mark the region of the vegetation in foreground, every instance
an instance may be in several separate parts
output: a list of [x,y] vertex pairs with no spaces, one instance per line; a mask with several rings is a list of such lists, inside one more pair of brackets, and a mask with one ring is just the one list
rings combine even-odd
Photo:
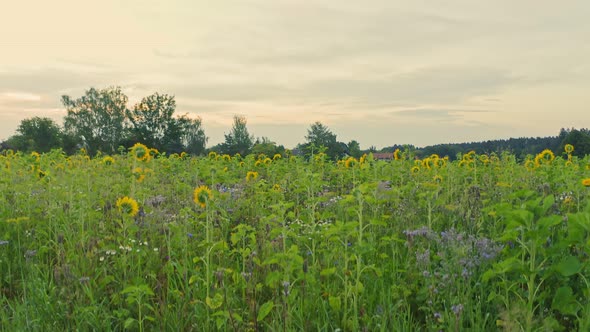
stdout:
[[84,150],[68,158],[58,149],[45,154],[4,152],[0,159],[0,326],[7,330],[236,330],[340,330],[344,331],[471,330],[590,330],[589,236],[590,228],[590,157],[576,157],[570,144],[557,157],[549,150],[518,163],[513,155],[465,153],[455,162],[433,155],[418,161],[409,151],[396,151],[394,161],[375,161],[370,154],[333,163],[321,152],[306,160],[286,154],[239,157],[213,153],[200,158],[174,154],[166,156],[137,143],[127,154],[88,156]]

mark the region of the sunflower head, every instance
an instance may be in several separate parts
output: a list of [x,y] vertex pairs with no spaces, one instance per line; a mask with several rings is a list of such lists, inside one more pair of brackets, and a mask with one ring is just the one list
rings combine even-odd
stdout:
[[211,159],[216,159],[217,157],[217,153],[215,151],[211,151],[210,153],[209,151],[208,157]]
[[282,155],[277,153],[277,155],[276,153],[273,157],[273,161],[274,159],[275,161],[281,159],[282,157]]
[[542,164],[550,164],[555,158],[555,157],[552,151],[548,149],[545,149],[535,157],[535,164],[538,168]]
[[202,185],[200,186],[194,190],[193,195],[193,200],[195,204],[199,205],[203,208],[207,207],[207,203],[213,198],[212,192],[207,186],[203,185]]
[[111,156],[107,156],[103,158],[102,162],[103,164],[108,166],[114,164],[115,161],[114,160]]
[[571,154],[574,150],[574,146],[570,144],[566,144],[564,147],[564,149],[567,154]]
[[116,206],[121,213],[128,216],[133,217],[139,212],[139,206],[137,202],[132,198],[125,196],[126,197],[119,198],[116,203]]
[[346,159],[344,164],[346,168],[350,168],[354,167],[357,163],[357,161],[354,157],[350,157]]
[[400,149],[398,148],[393,152],[393,156],[394,160],[400,160]]
[[590,178],[587,178],[582,180],[582,185],[584,185],[586,187],[590,187]]
[[272,188],[272,190],[277,192],[280,191],[281,191],[281,186],[278,184],[274,184]]
[[415,166],[411,168],[411,172],[412,174],[416,174],[420,172],[420,168],[419,166]]
[[443,180],[442,176],[438,175],[436,175],[433,177],[433,181],[437,184],[441,183]]
[[222,160],[228,162],[231,160],[231,156],[227,154],[225,154],[222,156]]
[[258,176],[258,172],[252,171],[248,171],[246,176],[246,180],[248,181],[255,180]]
[[141,161],[149,161],[150,157],[150,149],[146,146],[140,143],[136,143],[130,150],[132,155],[136,160]]
[[135,167],[132,172],[136,180],[141,183],[145,178],[145,173],[146,173],[144,169],[140,167]]

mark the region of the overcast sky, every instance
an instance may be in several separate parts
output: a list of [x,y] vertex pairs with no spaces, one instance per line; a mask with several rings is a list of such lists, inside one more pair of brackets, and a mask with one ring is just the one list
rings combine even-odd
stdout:
[[234,1],[184,0],[101,0],[3,1],[0,16],[0,141],[12,135],[22,119],[35,116],[49,116],[61,124],[65,112],[59,100],[64,94],[79,98],[90,87],[120,86],[133,103],[154,92],[175,95],[178,112],[201,117],[210,145],[221,142],[231,127],[233,114],[246,115],[250,132],[256,136],[266,136],[289,148],[303,141],[310,124],[318,120],[329,127],[344,143],[356,138],[363,148],[409,143],[419,146],[439,143],[473,141],[512,137],[556,135],[561,127],[590,128],[590,1],[518,0],[437,0],[425,1],[377,0],[360,1],[324,0],[244,0]]

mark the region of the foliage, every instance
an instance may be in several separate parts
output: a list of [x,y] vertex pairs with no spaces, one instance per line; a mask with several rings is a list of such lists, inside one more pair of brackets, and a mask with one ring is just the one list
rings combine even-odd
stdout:
[[123,140],[125,132],[124,122],[125,124],[126,105],[129,98],[123,93],[119,87],[111,87],[98,90],[94,88],[87,90],[83,96],[77,99],[73,99],[66,95],[62,96],[62,102],[67,111],[67,114],[64,119],[64,129],[65,133],[73,137],[92,155],[99,151],[107,153],[114,153]]
[[247,122],[245,116],[234,116],[234,120],[231,131],[227,134],[225,134],[225,141],[220,146],[221,153],[231,155],[239,154],[244,156],[250,153],[252,148],[254,144],[254,137],[249,134],[247,127]]
[[29,152],[36,151],[41,153],[48,152],[52,149],[59,148],[62,146],[62,135],[61,130],[57,124],[50,118],[35,117],[22,120],[17,129],[17,134],[8,139],[8,145],[12,146],[14,149]]

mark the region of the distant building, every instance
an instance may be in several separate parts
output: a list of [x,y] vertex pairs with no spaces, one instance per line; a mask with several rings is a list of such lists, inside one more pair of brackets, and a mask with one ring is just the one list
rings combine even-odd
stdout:
[[373,156],[374,160],[382,160],[389,161],[393,159],[393,153],[373,153]]

